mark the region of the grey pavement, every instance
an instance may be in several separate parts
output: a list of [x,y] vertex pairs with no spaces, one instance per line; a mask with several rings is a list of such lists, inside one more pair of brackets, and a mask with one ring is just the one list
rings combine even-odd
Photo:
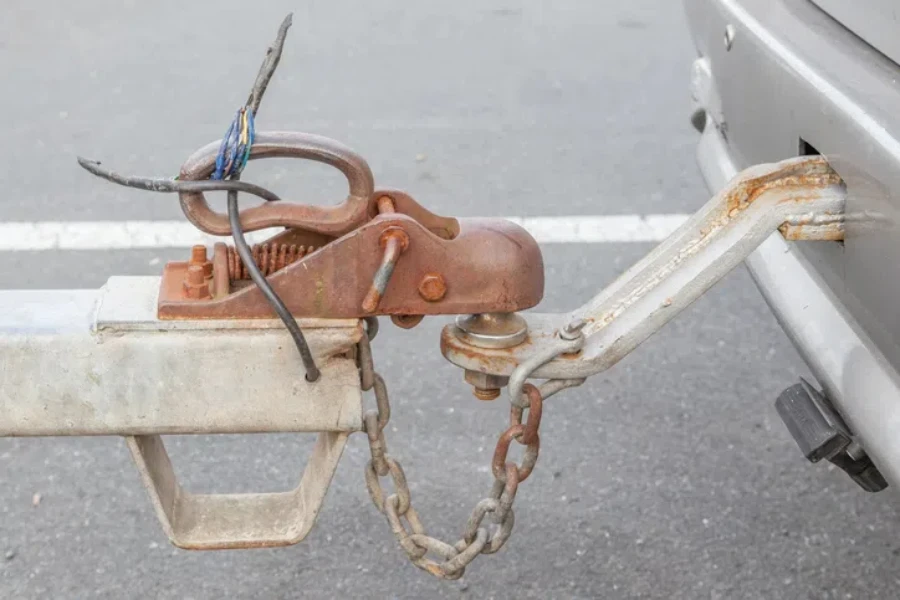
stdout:
[[[74,163],[75,153],[98,158],[125,172],[173,174],[186,154],[222,133],[233,111],[244,99],[265,47],[284,13],[294,10],[294,29],[258,120],[261,129],[303,129],[341,139],[367,157],[380,184],[404,188],[437,213],[456,215],[543,215],[689,212],[707,196],[693,159],[696,135],[688,124],[688,70],[693,54],[679,4],[668,0],[606,1],[302,2],[73,2],[6,0],[0,19],[0,89],[6,139],[0,151],[0,220],[178,219],[174,198],[124,190],[87,177]],[[363,436],[352,438],[317,524],[305,543],[286,549],[200,553],[175,550],[165,539],[121,439],[3,439],[0,448],[0,597],[551,598],[896,598],[899,515],[894,492],[867,496],[837,470],[806,465],[771,405],[777,393],[807,371],[741,268],[626,360],[582,387],[552,399],[545,410],[540,463],[518,494],[516,530],[503,552],[476,560],[460,582],[435,582],[406,562],[383,518],[370,505],[361,476],[367,450]],[[503,402],[481,403],[471,397],[459,371],[441,358],[436,340],[442,321],[435,318],[408,332],[386,325],[375,345],[375,359],[391,390],[394,408],[389,435],[390,450],[405,465],[415,504],[430,531],[455,540],[471,508],[490,489],[489,454],[507,416]],[[310,447],[309,436],[171,438],[175,467],[193,490],[272,491],[292,487]],[[97,287],[111,274],[153,274],[183,251],[0,253],[0,287]],[[651,248],[647,244],[546,245],[547,291],[541,310],[564,310],[584,301]],[[292,198],[328,203],[342,195],[342,181],[324,168],[279,160],[250,166],[248,176]]]

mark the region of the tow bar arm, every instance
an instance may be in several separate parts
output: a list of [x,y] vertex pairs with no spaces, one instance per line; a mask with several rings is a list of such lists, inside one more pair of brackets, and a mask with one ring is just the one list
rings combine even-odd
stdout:
[[653,250],[583,306],[567,314],[522,314],[527,343],[503,344],[504,335],[489,336],[497,318],[460,319],[442,331],[441,346],[443,354],[451,362],[465,369],[470,380],[497,387],[509,381],[510,399],[519,405],[523,382],[529,377],[554,381],[552,387],[575,384],[614,365],[736,267],[770,235],[778,231],[788,240],[843,240],[845,189],[841,179],[821,156],[790,159],[779,163],[758,165],[739,173],[725,188]]

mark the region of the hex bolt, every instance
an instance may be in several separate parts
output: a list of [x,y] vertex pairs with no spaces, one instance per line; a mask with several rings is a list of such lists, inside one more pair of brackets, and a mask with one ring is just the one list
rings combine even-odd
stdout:
[[581,332],[587,323],[584,319],[579,318],[572,321],[565,325],[559,332],[559,337],[563,339],[570,340],[576,339],[582,335]]
[[201,286],[204,282],[204,277],[202,265],[190,265],[188,269],[188,273],[187,278],[188,284],[192,286]]
[[443,278],[440,274],[432,273],[428,273],[422,279],[418,287],[419,294],[425,300],[429,302],[437,302],[444,298],[446,291],[446,284]]
[[209,286],[204,271],[204,265],[192,264],[188,266],[186,279],[183,285],[185,296],[192,299],[207,299],[210,297],[209,290]]
[[509,378],[504,376],[491,375],[477,371],[466,369],[464,375],[465,381],[471,385],[473,389],[473,395],[480,400],[487,401],[494,400],[500,396],[501,392],[501,388],[508,384]]
[[204,276],[207,279],[212,278],[213,274],[213,264],[208,258],[206,245],[193,245],[191,252],[191,257],[189,262],[189,266],[194,266],[194,265],[202,267]]

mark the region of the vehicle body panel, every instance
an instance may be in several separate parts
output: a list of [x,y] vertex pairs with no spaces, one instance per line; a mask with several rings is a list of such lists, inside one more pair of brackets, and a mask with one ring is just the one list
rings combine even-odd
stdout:
[[894,61],[900,63],[900,37],[897,32],[900,27],[900,5],[894,0],[812,0],[822,9],[869,44],[874,47]]
[[[736,169],[816,151],[824,155],[848,185],[847,214],[872,217],[848,223],[845,242],[811,242],[797,245],[802,255],[796,263],[823,287],[811,286],[807,294],[776,274],[792,270],[778,268],[778,254],[758,252],[747,262],[768,301],[809,365],[822,365],[821,352],[834,351],[843,358],[826,362],[841,373],[817,373],[817,378],[843,413],[856,412],[858,433],[878,464],[898,482],[900,453],[896,448],[879,450],[874,447],[900,437],[900,389],[896,384],[900,353],[900,236],[896,226],[900,203],[900,67],[808,0],[685,0],[686,11],[700,59],[694,66],[692,85],[695,102],[707,115],[700,159],[708,183],[714,188],[729,164]],[[826,322],[815,324],[817,315],[794,311],[797,305],[815,305],[824,295],[854,333],[855,340],[837,334]],[[862,348],[880,376],[861,377],[852,356]],[[880,418],[886,428],[868,428]],[[782,287],[796,292],[793,296],[783,293]],[[873,388],[873,380],[884,384]],[[802,328],[804,336],[793,335]]]

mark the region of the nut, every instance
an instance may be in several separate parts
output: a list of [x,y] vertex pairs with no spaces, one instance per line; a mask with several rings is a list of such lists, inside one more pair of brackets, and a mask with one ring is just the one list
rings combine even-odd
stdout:
[[204,267],[198,264],[191,264],[188,268],[186,277],[183,286],[185,297],[191,299],[206,299],[210,298],[209,285],[205,276]]
[[189,266],[198,266],[202,267],[203,273],[205,278],[208,279],[213,276],[213,263],[208,259],[206,246],[202,245],[196,245],[192,247],[191,253],[191,257],[189,262]]
[[500,388],[508,385],[509,377],[493,375],[467,369],[464,376],[466,382],[473,386],[473,393],[477,399],[488,401],[493,400],[499,397],[501,392]]
[[442,300],[446,293],[446,284],[443,278],[440,274],[430,273],[424,276],[418,287],[419,295],[425,300],[429,302],[436,302]]
[[491,401],[497,399],[501,395],[501,391],[499,388],[483,389],[477,388],[473,388],[473,395],[478,399],[484,401]]

